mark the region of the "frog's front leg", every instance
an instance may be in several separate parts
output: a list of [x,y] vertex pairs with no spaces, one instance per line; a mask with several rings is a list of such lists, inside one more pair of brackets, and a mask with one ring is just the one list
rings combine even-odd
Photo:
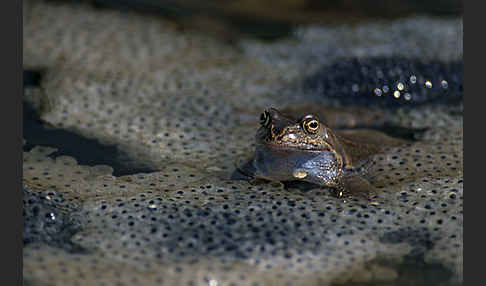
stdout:
[[337,184],[337,185],[332,188],[332,193],[335,197],[340,198],[341,198],[348,195],[348,193],[344,184],[340,183]]

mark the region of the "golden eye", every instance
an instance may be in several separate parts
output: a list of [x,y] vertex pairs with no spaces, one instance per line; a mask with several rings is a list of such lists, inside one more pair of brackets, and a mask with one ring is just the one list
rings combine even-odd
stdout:
[[319,126],[319,122],[315,119],[313,119],[305,121],[303,125],[306,131],[310,133],[316,133],[318,130]]
[[266,109],[260,116],[260,124],[265,127],[267,127],[270,123],[270,115],[268,111]]

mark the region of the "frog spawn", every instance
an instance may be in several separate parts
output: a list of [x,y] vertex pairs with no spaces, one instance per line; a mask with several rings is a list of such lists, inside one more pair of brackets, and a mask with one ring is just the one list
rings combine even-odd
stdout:
[[[104,197],[89,197],[89,192],[84,192],[82,209],[71,213],[75,217],[79,217],[82,228],[71,239],[72,243],[86,250],[89,255],[78,255],[33,244],[26,247],[26,274],[43,272],[30,256],[47,255],[47,259],[60,260],[59,271],[65,275],[81,276],[85,279],[94,279],[105,271],[112,274],[102,275],[109,285],[117,281],[156,284],[164,277],[167,285],[188,284],[206,284],[210,280],[246,285],[289,282],[293,285],[311,285],[329,281],[351,281],[360,282],[386,277],[392,280],[396,278],[396,270],[368,263],[383,256],[398,259],[403,255],[416,251],[424,253],[424,259],[430,263],[441,262],[461,274],[462,231],[458,232],[457,226],[462,224],[462,180],[452,173],[444,174],[447,179],[433,179],[432,175],[409,181],[401,181],[389,174],[394,163],[400,167],[400,156],[410,157],[409,152],[419,153],[416,157],[427,157],[427,153],[416,152],[417,146],[410,145],[408,149],[392,150],[389,159],[377,159],[374,166],[384,170],[375,172],[391,181],[376,200],[379,204],[374,206],[357,198],[344,204],[329,195],[324,188],[307,191],[286,190],[279,184],[252,186],[242,181],[226,181],[209,176],[193,178],[193,183],[178,184],[181,175],[190,177],[198,170],[170,167],[166,172],[112,178],[112,183],[105,188]],[[30,172],[43,165],[43,173],[26,173],[27,180],[35,175],[37,188],[42,188],[56,168],[55,159],[48,158],[44,147],[31,150],[37,154],[32,161],[28,155],[25,165]],[[59,184],[55,189],[69,197],[78,184],[85,185],[89,182],[88,172],[72,171],[80,178],[71,180],[71,185]],[[106,270],[107,264],[120,271],[126,267],[136,267],[143,275],[132,272],[132,277],[125,273],[111,280],[117,274],[116,270]],[[82,265],[84,261],[93,269],[99,267],[104,270],[91,272],[80,266],[80,273],[66,271],[66,265]],[[418,234],[407,238],[393,238],[397,230],[410,228]],[[65,171],[88,168],[76,165],[75,161],[59,158],[60,162],[71,161],[68,165],[60,164]],[[363,270],[371,267],[379,273],[384,271],[387,275],[370,276]],[[442,158],[446,163],[453,162],[452,156]],[[100,171],[99,180],[107,175]],[[417,239],[423,233],[428,239]],[[52,165],[47,168],[45,162],[50,160]],[[200,273],[213,273],[210,277]],[[90,260],[98,261],[94,266]],[[450,189],[443,186],[455,186]]]
[[78,221],[70,216],[77,208],[75,204],[70,203],[69,201],[65,200],[55,192],[35,192],[28,189],[24,189],[23,203],[24,207],[23,211],[23,215],[25,223],[23,236],[24,244],[28,244],[42,242],[48,245],[62,249],[71,253],[78,252],[83,252],[84,250],[71,242],[72,235],[80,230],[80,225]]
[[[186,97],[178,93],[170,93],[164,90],[162,84],[148,83],[154,88],[149,92],[139,92],[136,86],[125,86],[126,82],[117,80],[107,91],[100,91],[104,96],[92,91],[102,82],[88,80],[73,73],[73,78],[67,76],[61,81],[48,81],[43,88],[49,96],[55,98],[53,106],[63,106],[59,113],[52,111],[43,114],[42,119],[63,128],[70,129],[90,138],[96,138],[105,144],[116,144],[124,153],[131,155],[123,161],[137,165],[144,164],[155,170],[166,161],[202,164],[206,164],[208,168],[215,167],[228,170],[233,164],[228,156],[241,153],[241,149],[248,148],[247,139],[252,138],[252,126],[244,125],[240,128],[238,118],[230,115],[235,103],[220,101],[221,95],[208,95],[204,93],[195,95],[190,94]],[[71,87],[73,85],[79,87],[67,96],[59,96],[61,91]],[[75,101],[83,106],[82,110],[69,110]],[[105,119],[99,117],[100,112],[109,116],[109,122],[105,125]],[[215,101],[219,102],[218,109],[210,103]],[[236,143],[228,146],[225,140],[231,140]],[[108,77],[106,81],[113,81],[116,79]],[[136,100],[129,94],[136,94]],[[206,117],[204,121],[197,118]],[[119,100],[126,101],[121,105]],[[141,114],[134,118],[133,114]],[[92,128],[97,126],[102,128]]]
[[[452,107],[433,108],[427,106],[410,111],[398,110],[393,118],[399,125],[429,127],[421,141],[376,158],[370,178],[380,191],[372,203],[354,197],[345,202],[332,197],[325,188],[302,190],[273,183],[254,186],[242,181],[228,181],[236,156],[251,152],[256,125],[237,108],[244,105],[250,112],[292,103],[292,97],[282,91],[288,82],[297,81],[342,56],[363,56],[363,47],[371,50],[370,55],[389,56],[390,49],[381,47],[397,42],[404,31],[417,37],[417,41],[401,41],[403,49],[394,51],[401,55],[455,60],[462,55],[462,49],[456,49],[457,21],[437,21],[414,19],[394,23],[381,32],[372,32],[377,27],[361,26],[369,33],[364,37],[354,29],[303,28],[297,35],[299,41],[270,44],[243,42],[243,56],[217,42],[194,35],[180,36],[170,25],[152,18],[96,10],[83,6],[26,1],[24,62],[27,67],[48,67],[41,81],[45,111],[41,117],[54,126],[70,129],[109,144],[119,144],[131,157],[126,159],[157,166],[158,173],[113,177],[109,166],[79,166],[74,158],[52,156],[52,150],[42,147],[24,153],[24,183],[29,192],[61,199],[43,208],[47,211],[64,209],[80,228],[60,244],[50,244],[40,236],[24,247],[24,280],[33,284],[79,285],[324,285],[334,283],[371,283],[382,280],[394,283],[405,256],[420,254],[424,263],[439,264],[452,275],[452,282],[462,282],[462,118],[451,114]],[[37,226],[37,219],[26,215],[27,225]],[[70,244],[84,250],[83,254],[74,252],[65,246]],[[439,25],[448,33],[431,36]],[[386,266],[378,262],[384,259],[397,262]],[[147,46],[140,46],[141,38],[149,38]],[[90,31],[85,30],[86,22],[92,23]],[[103,43],[98,46],[78,43]],[[360,44],[351,48],[349,41]]]
[[327,97],[345,104],[364,105],[385,105],[389,107],[417,105],[428,103],[451,102],[457,103],[461,101],[463,88],[463,67],[462,60],[443,63],[435,61],[425,62],[403,58],[385,58],[377,57],[368,59],[344,59],[319,71],[305,80],[302,85],[303,91],[311,97]]
[[[83,262],[99,255],[102,266],[111,265],[120,271],[124,266],[111,264],[121,259],[130,265],[149,264],[143,273],[159,271],[160,265],[172,265],[168,269],[196,284],[205,284],[210,278],[191,275],[196,269],[205,273],[218,273],[215,277],[216,281],[239,281],[238,285],[266,281],[293,281],[296,285],[313,282],[319,283],[318,276],[327,281],[338,277],[332,275],[350,267],[360,274],[360,265],[377,257],[381,250],[387,256],[400,256],[411,251],[407,241],[398,244],[400,249],[389,249],[386,242],[379,242],[381,237],[401,226],[418,225],[418,232],[424,232],[422,225],[426,225],[427,232],[437,233],[431,240],[434,246],[426,251],[425,260],[433,262],[440,261],[460,273],[462,240],[461,229],[456,229],[461,219],[462,186],[460,182],[462,159],[445,144],[443,151],[418,143],[376,158],[373,182],[383,191],[375,201],[381,203],[370,213],[360,212],[354,220],[346,220],[345,212],[356,213],[353,207],[367,203],[356,201],[342,205],[339,211],[334,208],[339,202],[330,197],[324,188],[301,193],[298,189],[285,190],[280,186],[264,185],[259,188],[240,182],[231,185],[222,184],[223,179],[195,178],[202,171],[167,166],[168,173],[126,176],[118,179],[108,176],[99,168],[100,176],[90,176],[72,159],[64,158],[52,159],[39,157],[31,163],[26,160],[26,181],[41,189],[52,187],[72,199],[83,202],[83,210],[77,214],[84,218],[81,225],[85,228],[73,237],[73,243],[93,253],[82,257]],[[49,160],[69,163],[57,164],[69,178],[69,183],[50,179],[57,165],[45,164]],[[188,214],[199,212],[209,211],[208,225],[201,229],[195,227],[201,219],[187,219]],[[27,254],[26,273],[39,273],[38,263],[28,268],[32,261]],[[131,271],[133,277],[122,275],[111,281],[141,279]],[[168,282],[178,284],[178,277],[164,275]],[[222,268],[204,268],[208,260]],[[85,270],[72,275],[90,276],[91,272]],[[248,271],[263,268],[262,273],[249,275]],[[301,276],[287,274],[289,269],[298,270]],[[72,255],[55,250],[56,255],[71,257]],[[319,211],[329,220],[319,222]],[[329,234],[315,234],[316,230],[326,229]],[[246,225],[262,219],[261,225],[251,226]],[[257,250],[247,247],[255,244],[264,247]],[[298,249],[296,242],[305,245],[309,249]],[[348,248],[339,244],[346,237]],[[357,279],[355,272],[349,272],[350,279]],[[438,177],[451,178],[435,181],[429,178]],[[457,183],[455,190],[443,188]],[[160,281],[160,277],[155,275],[150,282]],[[429,205],[419,205],[425,200],[431,200]],[[162,180],[173,175],[173,182]],[[280,212],[282,219],[273,221],[274,216],[278,217]],[[233,265],[228,275],[226,265]],[[365,248],[370,254],[358,252]],[[430,214],[436,207],[441,211]],[[362,240],[374,243],[363,245]],[[70,257],[63,262],[70,265]],[[345,229],[348,223],[352,232]],[[208,233],[214,234],[212,242]],[[279,202],[288,206],[279,207]],[[277,241],[284,244],[274,246]],[[400,198],[399,204],[393,202]],[[188,252],[194,255],[186,257]]]
[[[268,46],[250,41],[242,41],[243,54],[212,39],[191,33],[180,33],[172,25],[157,18],[98,11],[83,5],[47,4],[42,2],[26,1],[24,17],[25,37],[24,63],[27,68],[47,68],[41,81],[46,103],[42,118],[54,126],[70,129],[90,138],[96,138],[105,143],[119,146],[131,157],[122,159],[135,165],[143,163],[154,169],[168,161],[187,162],[195,164],[207,164],[209,168],[229,169],[232,165],[228,156],[244,153],[248,147],[248,139],[253,137],[253,125],[247,125],[235,115],[235,108],[243,106],[247,109],[260,111],[263,107],[294,103],[296,91],[287,88],[289,82],[298,81],[334,59],[342,57],[343,46],[356,45],[372,46],[377,55],[388,55],[389,49],[381,48],[385,39],[390,44],[400,40],[395,36],[410,32],[410,23],[395,23],[378,36],[373,25],[362,27],[374,36],[369,40],[354,40],[349,36],[354,32],[341,29],[308,29],[297,32],[299,43],[285,42],[269,45],[280,52],[268,54]],[[461,32],[456,21],[447,22],[416,19],[424,30],[415,30],[421,43],[425,40],[431,45],[441,47],[438,53],[432,49],[402,49],[394,52],[407,57],[419,56],[458,59],[463,54],[449,38],[460,38]],[[448,36],[441,37],[431,28],[444,27]],[[94,43],[99,43],[94,48],[80,49],[78,43]],[[357,47],[346,56],[363,56]],[[91,31],[86,31],[86,23],[91,23]]]

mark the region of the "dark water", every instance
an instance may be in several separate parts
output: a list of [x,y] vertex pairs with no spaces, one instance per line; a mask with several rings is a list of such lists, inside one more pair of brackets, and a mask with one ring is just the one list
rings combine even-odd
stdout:
[[[291,36],[296,26],[304,24],[317,23],[346,23],[364,21],[374,19],[394,19],[414,14],[431,15],[442,17],[461,16],[463,9],[462,1],[452,0],[432,0],[428,1],[408,0],[395,1],[392,6],[386,1],[367,0],[363,1],[327,1],[311,0],[293,1],[289,2],[283,1],[262,5],[257,1],[248,1],[244,0],[227,2],[223,1],[169,1],[147,0],[92,0],[91,4],[100,9],[115,9],[125,11],[132,11],[159,16],[174,20],[188,26],[194,25],[207,31],[219,32],[226,30],[226,37],[237,37],[242,34],[257,38],[261,40],[275,40]],[[204,21],[198,24],[192,24],[200,18],[204,18],[212,22],[206,28]]]

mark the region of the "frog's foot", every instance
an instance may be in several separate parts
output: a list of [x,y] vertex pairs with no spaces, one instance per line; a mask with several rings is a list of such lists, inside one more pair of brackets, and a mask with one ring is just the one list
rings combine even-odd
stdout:
[[342,184],[340,184],[330,189],[331,194],[335,197],[337,198],[341,198],[347,195],[347,192],[345,188]]
[[370,182],[358,174],[353,174],[355,175],[350,175],[343,178],[336,188],[337,197],[344,197],[344,196],[364,198],[370,200],[376,192],[376,188],[369,183]]

